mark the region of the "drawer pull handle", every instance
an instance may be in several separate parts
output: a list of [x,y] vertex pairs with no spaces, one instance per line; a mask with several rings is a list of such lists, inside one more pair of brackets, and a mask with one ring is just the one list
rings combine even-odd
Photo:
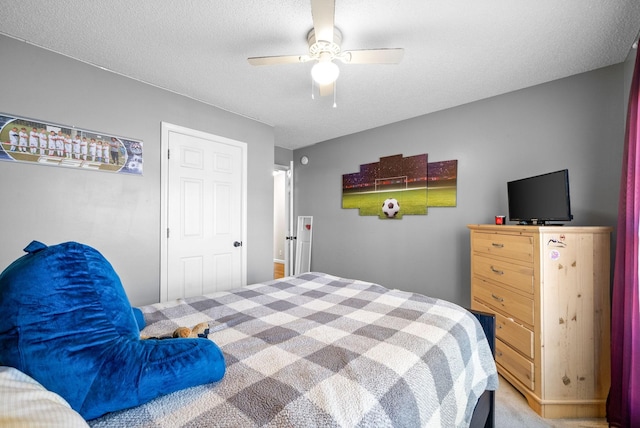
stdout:
[[497,301],[501,303],[505,300],[504,299],[492,293],[491,296]]
[[498,248],[503,248],[504,246],[504,244],[498,243],[492,243],[492,246]]
[[490,268],[492,272],[493,272],[499,275],[503,275],[504,273],[504,271],[499,270],[495,269],[492,265]]

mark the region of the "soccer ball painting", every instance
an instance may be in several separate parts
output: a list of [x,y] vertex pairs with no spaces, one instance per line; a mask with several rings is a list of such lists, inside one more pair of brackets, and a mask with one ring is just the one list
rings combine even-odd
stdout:
[[382,205],[382,210],[386,217],[389,218],[395,218],[400,210],[400,206],[397,200],[398,199],[392,198],[387,198]]

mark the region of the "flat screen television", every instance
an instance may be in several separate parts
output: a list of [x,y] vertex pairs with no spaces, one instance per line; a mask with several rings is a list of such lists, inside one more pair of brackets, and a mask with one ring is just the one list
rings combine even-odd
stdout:
[[509,220],[524,224],[546,225],[550,222],[564,222],[571,221],[573,217],[571,213],[568,169],[562,170],[516,180],[507,183]]

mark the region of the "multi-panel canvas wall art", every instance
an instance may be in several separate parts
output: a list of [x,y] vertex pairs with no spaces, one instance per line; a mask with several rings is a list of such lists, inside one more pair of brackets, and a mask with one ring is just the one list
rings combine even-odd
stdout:
[[358,173],[343,174],[342,208],[358,208],[360,215],[377,216],[382,219],[400,219],[405,215],[426,215],[429,207],[455,207],[457,202],[457,160],[442,161],[429,163],[427,154],[405,157],[401,154],[381,158],[376,162],[361,165]]

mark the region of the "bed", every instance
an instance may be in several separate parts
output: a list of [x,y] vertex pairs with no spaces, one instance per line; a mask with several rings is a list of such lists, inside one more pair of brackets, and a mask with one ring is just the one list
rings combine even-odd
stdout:
[[[138,426],[168,427],[185,426],[255,427],[321,426],[332,427],[434,426],[459,427],[470,426],[478,398],[497,388],[498,380],[491,347],[477,318],[464,309],[451,303],[417,294],[388,289],[376,284],[314,272],[257,284],[229,291],[141,307],[147,325],[141,334],[164,337],[177,327],[209,322],[209,339],[221,346],[228,370],[221,381],[175,392],[134,408],[108,414],[88,422],[91,427]],[[491,426],[492,418],[485,415],[481,415],[480,426]]]

